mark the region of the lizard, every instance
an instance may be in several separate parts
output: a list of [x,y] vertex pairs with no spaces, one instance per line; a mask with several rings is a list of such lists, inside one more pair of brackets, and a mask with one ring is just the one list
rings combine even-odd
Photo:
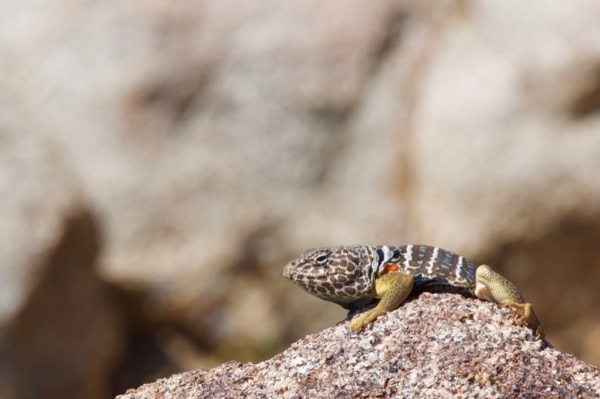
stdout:
[[530,303],[526,303],[513,283],[487,265],[478,266],[465,258],[452,252],[436,247],[424,245],[384,246],[372,246],[355,244],[311,249],[285,265],[283,275],[309,293],[324,300],[336,303],[347,309],[357,309],[377,299],[378,303],[375,307],[363,313],[351,321],[348,326],[352,330],[359,331],[380,316],[399,307],[406,299],[412,291],[453,292],[509,306],[517,313],[522,321],[533,329],[539,337],[544,337],[544,331]]

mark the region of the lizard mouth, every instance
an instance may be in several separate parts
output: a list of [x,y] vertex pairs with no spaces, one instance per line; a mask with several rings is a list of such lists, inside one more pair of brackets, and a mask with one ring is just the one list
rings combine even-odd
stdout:
[[283,276],[290,280],[292,280],[293,276],[294,276],[294,272],[293,272],[297,263],[295,260],[294,261],[288,262],[284,267],[283,272]]

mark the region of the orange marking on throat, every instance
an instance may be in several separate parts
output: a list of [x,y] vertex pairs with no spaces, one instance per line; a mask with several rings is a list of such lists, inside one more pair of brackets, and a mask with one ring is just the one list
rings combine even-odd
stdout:
[[390,264],[385,267],[385,272],[387,273],[397,271],[400,269],[400,266],[396,264]]

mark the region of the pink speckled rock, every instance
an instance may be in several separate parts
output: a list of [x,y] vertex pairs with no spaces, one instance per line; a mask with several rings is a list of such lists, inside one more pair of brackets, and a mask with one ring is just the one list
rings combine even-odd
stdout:
[[511,310],[498,305],[456,295],[423,293],[420,297],[381,317],[364,331],[355,334],[343,323],[297,341],[281,354],[259,364],[226,363],[211,370],[200,370],[179,374],[129,391],[117,399],[184,398],[414,398],[501,398],[525,397],[530,398],[596,398],[600,396],[600,373],[598,369],[579,360],[573,356],[557,351],[547,342],[538,338],[527,328],[521,325]]

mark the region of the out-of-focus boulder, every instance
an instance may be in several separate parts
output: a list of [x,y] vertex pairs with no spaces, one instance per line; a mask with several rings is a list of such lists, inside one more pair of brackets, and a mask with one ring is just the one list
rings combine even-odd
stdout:
[[[40,397],[83,398],[104,398],[110,391],[109,381],[122,346],[123,334],[118,316],[118,311],[105,285],[98,276],[95,269],[101,238],[98,226],[77,185],[73,174],[63,162],[61,154],[54,143],[33,131],[27,119],[15,120],[2,108],[0,112],[0,222],[0,337],[0,397],[8,399]],[[12,104],[14,114],[16,104]]]

